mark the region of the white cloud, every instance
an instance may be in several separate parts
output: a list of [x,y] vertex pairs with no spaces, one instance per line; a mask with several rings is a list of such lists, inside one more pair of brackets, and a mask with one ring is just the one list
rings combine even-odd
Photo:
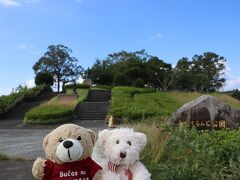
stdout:
[[17,47],[17,48],[22,49],[26,49],[27,47],[27,45],[25,44],[19,44]]
[[20,3],[18,1],[14,0],[0,0],[0,5],[7,7],[18,6],[20,6]]
[[223,72],[225,73],[226,83],[225,81],[226,86],[222,89],[227,90],[240,89],[240,76],[233,76],[232,74],[232,70],[230,66],[226,63],[225,66],[226,67],[224,71]]
[[224,90],[227,90],[240,89],[240,77],[230,77],[226,79],[226,87],[225,85]]
[[11,88],[5,88],[1,89],[0,87],[0,96],[4,95],[8,95],[14,90]]
[[160,33],[157,33],[151,36],[150,37],[151,40],[162,39],[165,37]]
[[0,0],[0,5],[7,7],[21,6],[23,4],[40,4],[41,2],[41,0]]
[[28,51],[35,54],[40,54],[40,50],[39,52],[38,48],[34,47],[36,46],[26,44],[24,43],[17,45],[16,48],[13,49],[13,51],[20,50]]
[[35,83],[34,79],[29,79],[31,80],[27,80],[25,83],[25,85],[28,87],[26,88],[30,88],[35,87]]
[[80,77],[78,77],[80,78],[76,80],[76,83],[83,83],[84,79]]
[[231,76],[231,72],[232,70],[230,66],[226,63],[225,65],[225,69],[223,71],[226,76]]

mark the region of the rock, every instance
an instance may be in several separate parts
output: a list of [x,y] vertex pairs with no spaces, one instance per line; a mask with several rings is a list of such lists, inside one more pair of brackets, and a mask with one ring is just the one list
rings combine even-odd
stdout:
[[178,123],[183,122],[187,123],[191,126],[195,126],[198,129],[221,129],[223,128],[238,129],[240,121],[240,110],[237,110],[226,104],[222,102],[215,97],[208,95],[204,95],[190,102],[185,104],[174,113],[173,114],[169,120],[174,123]]

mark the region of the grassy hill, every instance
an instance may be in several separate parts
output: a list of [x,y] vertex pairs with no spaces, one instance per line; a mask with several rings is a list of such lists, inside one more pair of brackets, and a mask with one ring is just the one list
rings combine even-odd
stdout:
[[[200,132],[194,129],[190,129],[186,126],[172,127],[169,125],[163,123],[163,121],[133,121],[134,123],[128,124],[124,124],[128,127],[132,127],[137,131],[144,132],[148,138],[148,142],[141,156],[141,159],[150,171],[152,174],[152,179],[155,180],[162,179],[166,180],[177,179],[192,179],[196,180],[201,179],[239,179],[240,175],[239,170],[240,158],[239,144],[240,146],[240,131],[223,130],[209,133],[208,131]],[[155,91],[155,89],[126,87],[114,87],[112,90],[112,103],[109,114],[132,120],[144,120],[150,117],[156,120],[160,120],[169,116],[181,106],[186,103],[202,95],[201,93],[193,92],[180,92],[176,91],[168,92]],[[210,95],[214,96],[225,103],[230,105],[236,109],[240,109],[240,102],[227,94],[219,93],[211,93]]]
[[[52,98],[52,99],[45,103],[39,106],[32,109],[25,114],[24,122],[30,124],[45,124],[58,123],[65,122],[72,118],[73,113],[74,109],[77,105],[79,103],[85,100],[88,94],[89,89],[77,89],[78,97],[77,99],[68,101],[59,101],[57,97]],[[67,93],[72,93],[71,90],[67,90]]]
[[[180,107],[184,104],[204,94],[193,92],[180,92],[176,91],[168,92],[156,91],[153,89],[145,88],[123,87],[114,87],[112,90],[112,102],[109,113],[112,115],[117,116],[122,118],[133,119],[145,119],[151,117],[164,118],[169,116]],[[209,94],[216,97],[227,104],[228,104],[235,108],[240,109],[240,101],[237,100],[226,94],[216,93]]]

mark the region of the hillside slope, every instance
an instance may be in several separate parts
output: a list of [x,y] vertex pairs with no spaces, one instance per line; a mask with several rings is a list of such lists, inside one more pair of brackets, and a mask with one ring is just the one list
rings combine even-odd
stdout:
[[[199,93],[195,92],[180,92],[176,91],[168,92],[156,91],[153,89],[144,88],[124,87],[116,87],[112,89],[112,101],[109,113],[112,115],[119,117],[124,117],[130,119],[144,119],[150,117],[159,117],[164,118],[169,116],[184,104],[204,94]],[[235,108],[240,109],[240,101],[237,100],[226,94],[216,93],[211,94],[216,97],[225,103],[230,105]]]

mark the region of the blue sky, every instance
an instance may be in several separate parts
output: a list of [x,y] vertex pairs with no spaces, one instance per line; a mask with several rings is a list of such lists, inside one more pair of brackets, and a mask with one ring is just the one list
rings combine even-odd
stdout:
[[16,87],[20,84],[24,84],[31,85],[34,78],[34,73],[32,69],[33,64],[43,55],[49,45],[54,44],[62,44],[67,46],[73,50],[73,54],[84,68],[91,67],[97,58],[103,59],[110,53],[122,50],[131,51],[139,50],[144,48],[149,54],[157,56],[167,62],[174,64],[182,57],[191,57],[196,54],[200,54],[207,51],[211,51],[221,55],[227,59],[226,70],[227,85],[224,89],[240,88],[240,13],[239,9],[240,5],[240,0],[0,0],[0,94],[8,94],[12,88]]

